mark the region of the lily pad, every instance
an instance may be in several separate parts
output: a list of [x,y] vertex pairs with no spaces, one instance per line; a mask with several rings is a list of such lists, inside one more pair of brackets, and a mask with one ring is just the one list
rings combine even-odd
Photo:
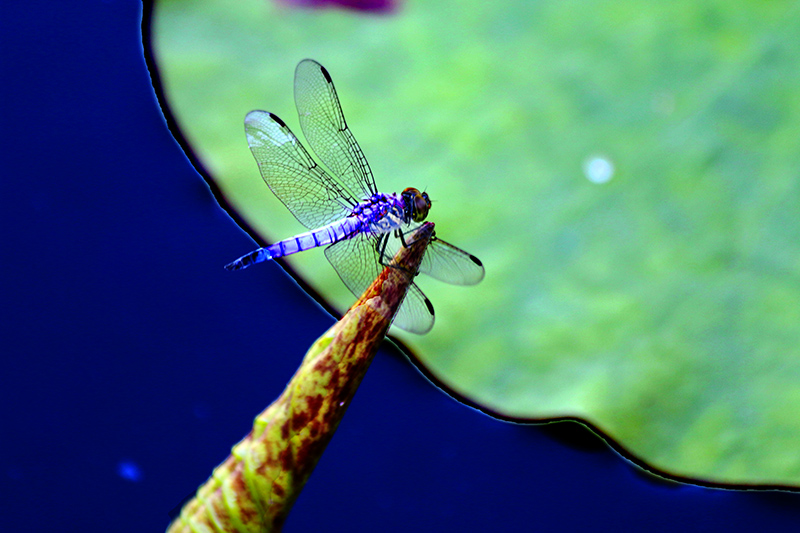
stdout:
[[[426,189],[434,201],[431,217],[440,236],[482,259],[487,278],[476,287],[454,287],[424,278],[418,281],[436,307],[437,324],[422,338],[394,331],[440,384],[496,415],[523,421],[573,417],[589,422],[653,470],[716,485],[800,486],[800,137],[800,47],[800,3],[595,1],[529,2],[405,1],[393,14],[377,16],[332,9],[299,9],[265,0],[160,0],[152,13],[152,47],[167,105],[188,143],[228,203],[268,243],[298,233],[302,228],[262,182],[243,133],[243,116],[252,109],[271,110],[300,134],[291,92],[294,66],[306,56],[320,61],[332,74],[349,124],[370,163],[380,190]],[[344,310],[354,301],[320,251],[289,257],[290,267],[337,308]]]

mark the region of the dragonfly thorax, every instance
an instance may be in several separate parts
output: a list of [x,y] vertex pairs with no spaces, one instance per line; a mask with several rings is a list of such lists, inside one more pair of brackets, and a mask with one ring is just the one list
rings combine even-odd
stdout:
[[422,222],[427,216],[431,206],[431,202],[429,197],[426,192],[420,192],[417,188],[409,187],[402,192],[402,196],[404,204],[404,213],[407,221]]
[[[325,255],[350,291],[358,298],[392,261],[393,253],[409,243],[405,240],[416,226],[427,218],[431,205],[428,194],[410,187],[399,193],[384,194],[379,192],[366,159],[346,123],[330,74],[319,63],[306,59],[298,65],[295,74],[295,100],[301,127],[312,150],[331,174],[319,166],[285,123],[273,114],[260,110],[251,111],[245,118],[245,131],[249,145],[265,183],[298,220],[310,230],[249,253],[226,266],[230,270],[238,270],[259,262],[276,259],[325,245]],[[460,285],[476,285],[484,276],[484,267],[477,258],[438,238],[427,241],[419,272],[449,283]],[[419,288],[411,281],[395,319],[395,324],[408,331],[423,334],[433,327],[434,313],[432,305]]]
[[372,233],[379,234],[390,232],[409,222],[405,214],[405,203],[400,195],[378,193],[358,204],[353,210],[350,216],[357,218],[363,226],[368,228]]

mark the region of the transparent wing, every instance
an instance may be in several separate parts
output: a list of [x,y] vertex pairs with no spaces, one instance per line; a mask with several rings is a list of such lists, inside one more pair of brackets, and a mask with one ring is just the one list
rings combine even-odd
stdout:
[[394,319],[392,324],[406,331],[417,334],[424,334],[430,331],[434,324],[435,319],[434,310],[432,304],[415,283],[411,283],[408,291]]
[[478,283],[484,278],[485,270],[480,260],[474,256],[434,236],[431,241],[422,259],[420,266],[420,272],[444,282],[456,285],[473,285]]
[[305,59],[298,64],[295,74],[294,92],[296,105],[302,130],[311,149],[319,158],[349,190],[362,199],[367,198],[378,192],[369,166],[359,146],[346,123],[337,94],[330,76],[325,68],[313,60]]
[[249,112],[245,119],[245,129],[249,146],[256,160],[263,179],[271,190],[302,224],[308,228],[317,228],[348,215],[356,204],[356,199],[321,168],[314,161],[289,128],[276,116],[268,112],[256,110]]
[[[376,246],[377,238],[364,233],[360,233],[347,240],[340,241],[331,245],[325,249],[325,255],[349,290],[356,296],[360,296],[380,273],[383,267],[380,263]],[[402,329],[413,333],[422,334],[427,333],[434,325],[434,315],[433,306],[418,287],[412,283],[403,302],[396,315],[393,324]]]
[[[440,239],[434,234],[427,248],[420,264],[419,273],[425,274],[441,281],[455,285],[473,285],[478,283],[484,278],[485,270],[480,260],[474,256]],[[393,257],[399,250],[402,245],[401,241],[392,235],[388,240],[384,257]],[[406,244],[410,245],[408,239],[421,224],[411,224],[404,232]]]
[[325,255],[347,287],[355,296],[359,297],[379,274],[383,267],[379,264],[377,251],[375,250],[376,238],[366,233],[358,233],[352,237],[335,243],[325,248]]

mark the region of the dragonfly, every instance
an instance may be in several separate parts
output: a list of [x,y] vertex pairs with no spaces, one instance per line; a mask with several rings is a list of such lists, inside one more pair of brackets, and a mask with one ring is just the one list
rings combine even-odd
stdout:
[[[245,131],[248,144],[267,186],[308,231],[255,250],[226,265],[227,270],[239,270],[257,263],[324,246],[326,257],[349,290],[358,297],[391,261],[400,246],[409,246],[408,238],[426,218],[431,208],[431,200],[427,193],[410,186],[399,193],[379,193],[367,160],[347,124],[331,76],[325,68],[314,60],[305,59],[295,69],[294,95],[301,128],[308,144],[327,171],[315,161],[285,123],[277,115],[256,109],[245,116]],[[419,272],[453,285],[475,285],[485,276],[484,266],[478,258],[438,238],[434,233],[421,261]],[[434,307],[413,281],[392,323],[399,328],[417,334],[427,333],[434,325]]]

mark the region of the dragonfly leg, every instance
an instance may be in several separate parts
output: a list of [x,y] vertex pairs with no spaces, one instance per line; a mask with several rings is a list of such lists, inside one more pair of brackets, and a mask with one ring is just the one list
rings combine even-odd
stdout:
[[385,260],[386,254],[386,248],[388,243],[389,233],[380,235],[376,243],[376,252],[378,256],[379,261],[382,266],[395,266],[391,264],[391,258]]
[[[406,241],[405,238],[406,235],[416,232],[417,228],[411,228],[404,234],[401,230],[397,229],[397,235],[400,239],[404,247],[409,247],[417,242],[416,240],[412,240]],[[436,240],[435,230],[431,235],[430,242]]]
[[404,234],[400,229],[396,229],[398,230],[395,230],[395,236],[399,238],[404,248],[408,248],[410,246],[406,243]]
[[[393,262],[393,257],[386,257],[386,249],[391,233],[384,233],[378,240],[376,247],[380,264],[385,267],[389,267],[404,271],[412,277],[416,276],[419,272],[412,272],[404,267],[398,265]],[[409,247],[403,236],[403,233],[399,230],[395,230],[395,236],[400,238],[401,242],[404,247]]]

